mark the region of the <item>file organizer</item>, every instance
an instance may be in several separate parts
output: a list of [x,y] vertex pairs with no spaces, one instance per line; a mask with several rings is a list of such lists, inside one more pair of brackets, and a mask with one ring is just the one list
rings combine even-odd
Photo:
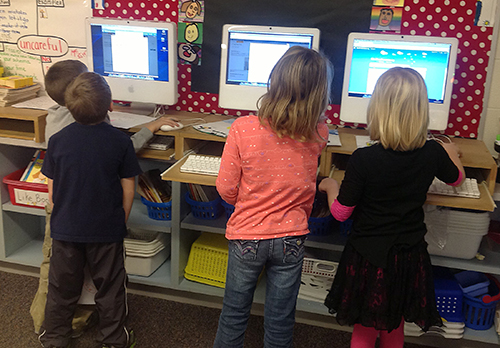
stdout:
[[198,239],[192,244],[187,264],[184,275],[186,279],[222,288],[226,287],[225,286],[228,256],[228,242],[223,234],[202,233]]
[[130,230],[127,236],[124,240],[124,245],[126,254],[125,263],[125,267],[128,274],[143,276],[149,276],[165,262],[170,256],[171,247],[170,246],[170,237],[168,234],[157,232]]

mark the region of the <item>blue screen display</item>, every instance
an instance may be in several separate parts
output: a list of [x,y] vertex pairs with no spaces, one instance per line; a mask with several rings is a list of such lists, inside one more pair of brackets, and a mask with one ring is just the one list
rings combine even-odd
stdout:
[[386,70],[396,66],[413,68],[421,74],[426,84],[428,91],[428,98],[431,103],[443,103],[445,95],[449,61],[451,50],[451,45],[442,43],[378,40],[355,39],[353,43],[348,95],[354,97],[370,97],[377,80]]
[[91,24],[93,70],[103,76],[148,80],[162,81],[169,82],[168,52],[168,41],[167,30],[150,27],[134,27],[122,25],[111,25]]

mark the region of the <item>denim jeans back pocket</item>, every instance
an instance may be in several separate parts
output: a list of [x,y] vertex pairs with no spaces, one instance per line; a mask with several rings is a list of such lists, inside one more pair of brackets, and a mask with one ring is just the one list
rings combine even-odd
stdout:
[[257,253],[259,242],[258,240],[231,240],[230,242],[233,244],[234,248],[233,248],[235,255],[239,258],[243,260],[255,260],[257,256]]
[[305,243],[306,237],[304,234],[303,236],[285,237],[283,238],[284,258],[284,263],[292,263],[300,261],[303,258],[305,250]]

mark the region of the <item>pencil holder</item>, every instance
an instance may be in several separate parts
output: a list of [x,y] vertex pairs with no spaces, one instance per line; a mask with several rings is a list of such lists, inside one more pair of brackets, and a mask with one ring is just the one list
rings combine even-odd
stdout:
[[148,215],[151,219],[160,220],[171,220],[171,201],[164,203],[159,203],[151,202],[147,200],[143,197],[141,197],[141,202],[147,207]]
[[234,205],[232,205],[228,203],[223,200],[222,199],[221,203],[225,211],[227,221],[230,217],[234,211],[235,208]]
[[186,193],[185,198],[188,204],[190,205],[193,216],[200,219],[211,220],[216,219],[222,215],[223,209],[221,203],[222,199],[219,197],[213,201],[205,202],[201,202],[193,200],[190,196],[188,191]]

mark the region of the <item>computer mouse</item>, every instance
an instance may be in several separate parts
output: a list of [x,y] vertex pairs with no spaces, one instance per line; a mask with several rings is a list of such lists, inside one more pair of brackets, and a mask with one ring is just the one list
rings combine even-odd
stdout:
[[177,126],[163,125],[159,128],[163,131],[171,131],[178,130],[184,128],[184,125],[179,122],[177,122],[178,124]]

